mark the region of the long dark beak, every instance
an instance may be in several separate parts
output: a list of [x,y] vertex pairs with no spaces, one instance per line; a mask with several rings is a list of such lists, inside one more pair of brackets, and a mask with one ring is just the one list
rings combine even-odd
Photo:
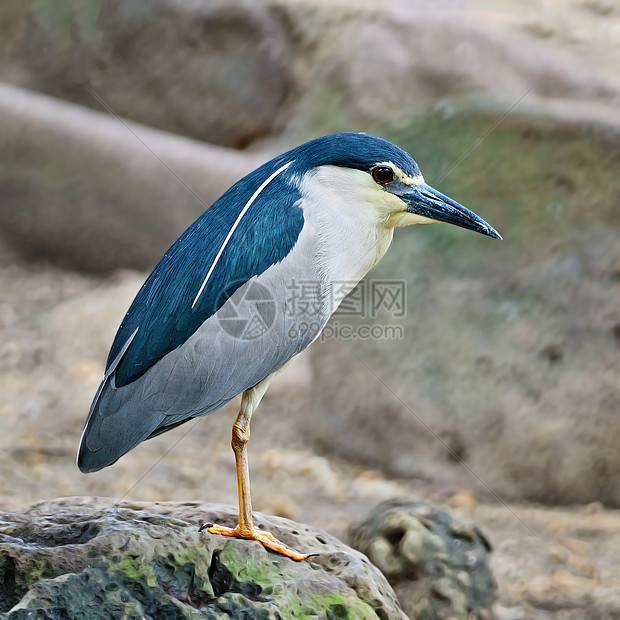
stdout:
[[498,239],[502,239],[498,232],[480,217],[460,204],[431,187],[424,183],[398,191],[397,195],[406,202],[408,206],[407,211],[433,220],[448,223],[477,232]]

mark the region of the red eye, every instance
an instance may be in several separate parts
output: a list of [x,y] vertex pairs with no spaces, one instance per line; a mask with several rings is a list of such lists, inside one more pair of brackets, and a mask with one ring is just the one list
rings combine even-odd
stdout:
[[380,166],[372,169],[371,173],[373,180],[379,184],[383,185],[388,183],[392,181],[394,177],[394,174],[392,169],[386,166]]

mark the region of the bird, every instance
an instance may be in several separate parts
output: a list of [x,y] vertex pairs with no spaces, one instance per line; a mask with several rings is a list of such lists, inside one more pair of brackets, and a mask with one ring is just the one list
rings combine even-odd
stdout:
[[[212,534],[259,541],[266,548],[300,562],[313,554],[292,550],[270,534],[253,526],[247,446],[250,436],[250,421],[273,378],[316,339],[342,299],[386,253],[397,227],[443,221],[500,240],[498,232],[475,213],[426,184],[417,163],[408,153],[385,139],[365,133],[339,133],[313,139],[268,161],[233,185],[194,222],[165,253],[146,280],[120,324],[109,353],[103,378],[90,408],[78,448],[77,464],[82,473],[94,472],[110,465],[145,440],[153,438],[194,418],[211,414],[241,393],[240,409],[232,428],[232,444],[236,465],[239,506],[238,524],[233,528],[209,523],[200,528]],[[304,304],[295,303],[295,292],[304,285]]]

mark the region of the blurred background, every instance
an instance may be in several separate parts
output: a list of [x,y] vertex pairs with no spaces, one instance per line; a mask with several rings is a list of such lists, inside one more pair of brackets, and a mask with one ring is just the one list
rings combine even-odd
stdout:
[[366,281],[406,281],[405,315],[337,316],[338,325],[400,325],[405,331],[403,340],[332,338],[314,344],[273,386],[254,419],[250,452],[255,509],[305,522],[345,538],[349,523],[381,500],[400,495],[430,499],[484,528],[495,548],[493,566],[499,585],[498,618],[620,618],[620,213],[620,3],[616,0],[385,0],[381,3],[345,0],[4,0],[0,6],[0,506],[6,510],[56,496],[96,495],[145,500],[200,500],[236,503],[234,463],[228,440],[238,403],[142,445],[105,471],[84,477],[73,464],[79,436],[117,326],[150,268],[182,231],[232,183],[267,159],[312,137],[338,131],[363,131],[389,138],[414,155],[428,183],[479,213],[505,236],[502,243],[444,225],[398,230],[392,249]]

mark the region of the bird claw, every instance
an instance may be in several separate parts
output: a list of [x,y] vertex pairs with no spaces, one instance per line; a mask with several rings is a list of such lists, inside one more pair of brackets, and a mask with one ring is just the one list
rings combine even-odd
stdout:
[[209,523],[205,523],[200,527],[199,531],[207,530],[209,533],[213,534],[250,540],[255,540],[261,543],[265,548],[290,558],[296,561],[302,561],[312,556],[319,555],[315,553],[309,554],[302,554],[289,548],[276,538],[270,533],[252,528],[240,530],[239,526],[232,528]]

